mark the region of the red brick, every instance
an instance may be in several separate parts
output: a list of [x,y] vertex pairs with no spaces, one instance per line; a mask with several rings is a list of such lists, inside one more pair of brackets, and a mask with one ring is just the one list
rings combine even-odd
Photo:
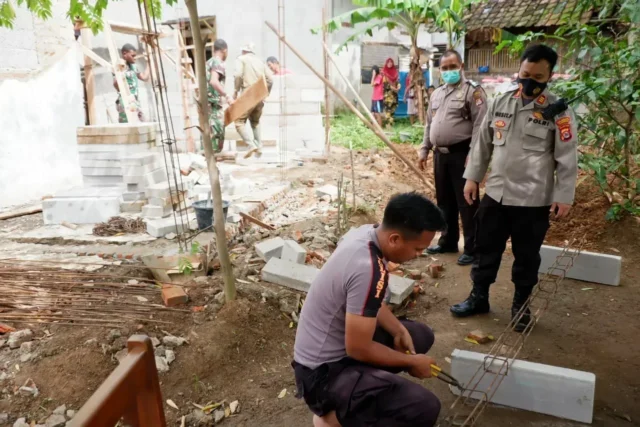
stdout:
[[132,260],[134,258],[133,254],[129,254],[125,256],[125,259],[130,260]]
[[428,267],[429,274],[432,278],[436,278],[440,277],[440,270],[437,265],[433,265],[433,264]]
[[173,285],[164,285],[162,291],[162,296],[164,303],[167,307],[171,307],[179,305],[184,304],[188,301],[188,296],[184,291],[182,287]]

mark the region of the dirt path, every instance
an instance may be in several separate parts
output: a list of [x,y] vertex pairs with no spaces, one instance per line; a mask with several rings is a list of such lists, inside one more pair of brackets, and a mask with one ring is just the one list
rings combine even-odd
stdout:
[[[214,299],[220,288],[219,277],[213,277],[192,289],[190,306],[208,306],[204,311],[156,318],[172,322],[166,327],[133,324],[121,331],[123,336],[138,332],[161,338],[165,331],[190,339],[188,344],[176,350],[176,358],[168,373],[159,375],[164,399],[172,399],[180,409],[166,408],[169,426],[179,425],[180,416],[190,414],[195,408],[192,404],[240,400],[241,413],[223,421],[221,425],[255,427],[311,426],[311,417],[304,404],[294,398],[294,381],[290,366],[295,330],[280,309],[282,295],[275,295],[282,289],[268,284],[253,285],[239,284],[239,300],[220,309]],[[565,280],[548,310],[528,340],[520,359],[592,372],[597,376],[594,426],[619,427],[640,425],[640,359],[640,344],[634,334],[640,327],[640,252],[640,226],[633,218],[607,226],[599,219],[607,208],[587,185],[578,191],[578,206],[566,224],[554,224],[547,242],[558,245],[577,231],[587,235],[589,248],[623,255],[623,273],[620,287],[612,287]],[[109,331],[83,328],[74,329],[52,326],[47,328],[53,336],[46,339],[42,327],[35,328],[40,356],[33,361],[20,364],[20,371],[15,373],[15,355],[6,348],[0,350],[0,370],[16,376],[4,382],[0,411],[35,420],[42,420],[60,403],[77,410],[116,365],[110,349],[105,350],[102,344],[109,343]],[[446,265],[445,277],[425,282],[426,295],[420,296],[409,317],[426,323],[434,328],[437,340],[432,353],[446,367],[445,359],[455,348],[487,352],[488,347],[472,345],[464,341],[465,334],[478,327],[497,336],[507,325],[513,286],[510,282],[511,256],[507,254],[491,293],[492,312],[488,315],[461,320],[450,317],[449,306],[464,299],[469,291],[469,269],[455,265],[455,256],[441,256]],[[356,156],[357,194],[362,201],[361,211],[378,219],[388,197],[396,192],[419,188],[419,180],[387,153],[363,152]],[[490,407],[483,415],[477,426],[565,427],[581,425],[551,417],[505,408]],[[336,148],[328,165],[312,164],[288,171],[288,177],[298,189],[308,178],[321,178],[333,184],[341,171],[349,178],[351,172],[346,151]],[[40,398],[34,399],[15,394],[13,390],[31,377],[40,388]],[[453,401],[453,396],[442,383],[432,380],[424,383],[443,400],[443,412]],[[425,269],[430,259],[421,258],[409,263],[410,268]],[[236,271],[255,274],[242,268],[243,258],[238,257]],[[407,156],[416,156],[412,147],[400,146]],[[316,226],[312,220],[303,223],[302,229]],[[288,392],[282,399],[277,397],[285,387]],[[587,223],[580,219],[584,216],[595,219]],[[274,177],[280,177],[281,171],[273,170]],[[90,344],[85,341],[95,338],[97,342]]]

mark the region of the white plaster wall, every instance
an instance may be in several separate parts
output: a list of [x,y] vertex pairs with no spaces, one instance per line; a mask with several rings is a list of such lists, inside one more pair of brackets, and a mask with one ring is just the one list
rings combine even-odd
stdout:
[[8,206],[32,201],[62,189],[82,184],[76,141],[76,128],[84,124],[82,89],[77,62],[77,52],[72,48],[52,67],[31,79],[25,81],[5,80],[0,85],[0,207]]
[[44,21],[35,18],[24,5],[14,5],[16,16],[13,29],[0,28],[0,79],[2,72],[15,71],[37,71],[47,67],[59,59],[59,55],[64,54],[73,40],[73,25],[66,15],[68,10],[69,4],[68,0],[52,0],[52,17]]

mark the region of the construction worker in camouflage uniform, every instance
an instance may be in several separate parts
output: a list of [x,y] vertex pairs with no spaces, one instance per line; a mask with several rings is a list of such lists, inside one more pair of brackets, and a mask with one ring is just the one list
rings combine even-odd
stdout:
[[[145,81],[149,81],[149,67],[143,72],[139,72],[136,65],[137,50],[132,44],[124,44],[121,50],[122,56],[126,64],[125,78],[128,85],[130,93],[135,97],[136,107],[139,120],[144,122],[144,118],[139,101],[139,80]],[[119,123],[128,123],[123,100],[120,93],[115,105],[119,115]],[[119,93],[118,83],[114,75],[114,86]]]
[[209,119],[209,123],[211,130],[213,148],[215,152],[221,151],[223,147],[225,134],[224,117],[222,105],[224,99],[230,106],[234,101],[233,97],[227,94],[224,85],[226,78],[226,67],[225,63],[228,53],[228,45],[223,39],[219,39],[214,42],[214,52],[212,58],[207,61],[206,66],[206,77],[208,84],[207,98],[210,106]]

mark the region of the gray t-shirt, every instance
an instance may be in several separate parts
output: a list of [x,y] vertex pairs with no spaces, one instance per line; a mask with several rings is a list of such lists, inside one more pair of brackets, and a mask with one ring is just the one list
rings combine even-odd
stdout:
[[347,233],[340,241],[336,250],[328,260],[312,283],[301,313],[294,346],[294,361],[313,370],[322,364],[337,361],[347,356],[345,342],[346,313],[375,318],[383,301],[388,300],[388,274],[386,263],[380,250],[374,225],[364,225]]

